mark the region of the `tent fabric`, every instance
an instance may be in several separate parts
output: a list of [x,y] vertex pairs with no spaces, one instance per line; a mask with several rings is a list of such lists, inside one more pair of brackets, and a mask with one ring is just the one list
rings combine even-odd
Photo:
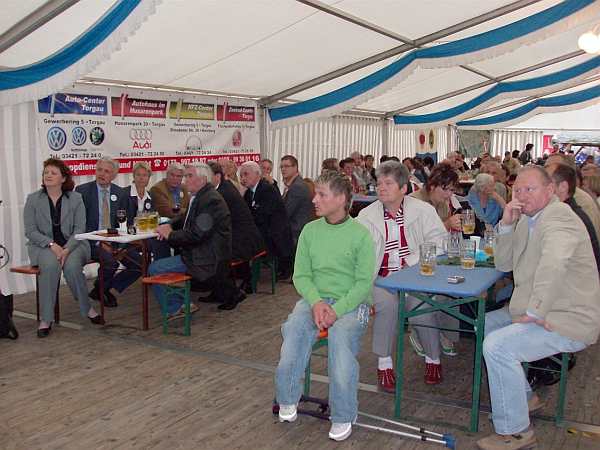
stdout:
[[538,99],[514,109],[498,114],[478,119],[461,121],[456,124],[463,129],[479,129],[502,128],[517,123],[537,114],[543,110],[546,112],[552,112],[571,111],[577,109],[582,109],[595,103],[597,98],[600,97],[600,85],[567,94]]
[[416,50],[372,74],[334,91],[299,103],[269,109],[269,117],[274,126],[279,126],[334,115],[357,106],[368,99],[379,95],[407,78],[417,67],[430,68],[454,66],[490,58],[513,50],[522,45],[528,45],[570,28],[600,11],[600,4],[591,0],[567,0],[548,9],[510,24],[479,34],[445,44]]
[[491,104],[503,98],[514,97],[523,97],[541,94],[549,87],[556,89],[569,87],[594,74],[600,73],[600,55],[589,60],[564,70],[529,79],[509,82],[500,82],[490,89],[470,100],[454,107],[434,113],[418,115],[394,115],[394,123],[399,126],[413,129],[415,125],[428,126],[441,126],[450,122],[456,122],[467,114],[479,111]]
[[163,0],[119,0],[113,7],[96,22],[94,26],[85,32],[70,44],[54,54],[36,63],[23,67],[0,70],[0,105],[12,105],[42,98],[60,89],[93,70],[96,66],[109,58],[142,24],[150,15],[154,14],[156,5]]

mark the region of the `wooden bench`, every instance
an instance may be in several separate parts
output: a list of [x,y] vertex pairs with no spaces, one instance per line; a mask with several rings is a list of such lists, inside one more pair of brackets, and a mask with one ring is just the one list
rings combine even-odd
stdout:
[[[184,273],[163,273],[156,275],[142,278],[142,283],[146,285],[159,285],[164,286],[163,296],[159,300],[161,307],[161,311],[163,323],[163,334],[168,334],[168,326],[167,299],[171,293],[180,294],[183,290],[185,312],[184,321],[184,336],[190,336],[191,332],[191,317],[190,304],[191,276]],[[145,323],[147,323],[147,315],[148,309],[145,307]]]
[[253,293],[257,293],[257,287],[260,276],[261,265],[265,265],[270,268],[271,274],[272,294],[275,294],[275,287],[277,279],[276,262],[275,258],[269,258],[266,250],[265,249],[252,257],[249,261],[241,259],[232,260],[229,267],[235,272],[235,268],[245,263],[250,264],[251,276],[251,289]]
[[[12,267],[9,272],[22,274],[27,275],[35,275],[36,285],[36,317],[38,322],[40,321],[40,317],[39,292],[39,280],[40,270],[38,266],[33,266],[28,265],[24,266]],[[54,312],[54,320],[57,325],[60,321],[60,308],[59,299],[60,279],[58,285],[56,292],[56,298]]]

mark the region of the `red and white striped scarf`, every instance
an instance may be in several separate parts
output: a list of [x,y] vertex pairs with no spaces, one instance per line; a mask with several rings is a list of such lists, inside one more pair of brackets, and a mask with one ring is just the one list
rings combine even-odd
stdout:
[[394,272],[398,271],[407,265],[406,258],[410,253],[406,238],[404,224],[403,206],[402,204],[394,218],[389,211],[384,208],[384,219],[386,235],[385,251],[379,273],[380,276],[385,277]]

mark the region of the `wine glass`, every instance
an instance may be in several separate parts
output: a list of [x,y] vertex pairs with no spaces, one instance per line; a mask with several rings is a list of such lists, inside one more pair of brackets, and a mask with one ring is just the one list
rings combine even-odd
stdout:
[[119,228],[122,232],[123,230],[123,225],[127,220],[127,213],[125,209],[118,209],[116,212],[116,218],[120,225]]

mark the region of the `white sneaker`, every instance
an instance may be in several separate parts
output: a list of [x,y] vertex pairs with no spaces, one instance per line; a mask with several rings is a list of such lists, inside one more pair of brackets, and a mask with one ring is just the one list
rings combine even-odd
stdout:
[[454,343],[447,338],[442,332],[440,335],[440,341],[442,349],[442,353],[448,356],[457,356],[458,354],[455,348]]
[[348,422],[349,423],[332,423],[329,433],[329,438],[336,441],[342,441],[346,439],[351,435],[352,429],[352,423]]
[[297,405],[294,404],[290,405],[279,405],[279,422],[294,422],[297,418]]

